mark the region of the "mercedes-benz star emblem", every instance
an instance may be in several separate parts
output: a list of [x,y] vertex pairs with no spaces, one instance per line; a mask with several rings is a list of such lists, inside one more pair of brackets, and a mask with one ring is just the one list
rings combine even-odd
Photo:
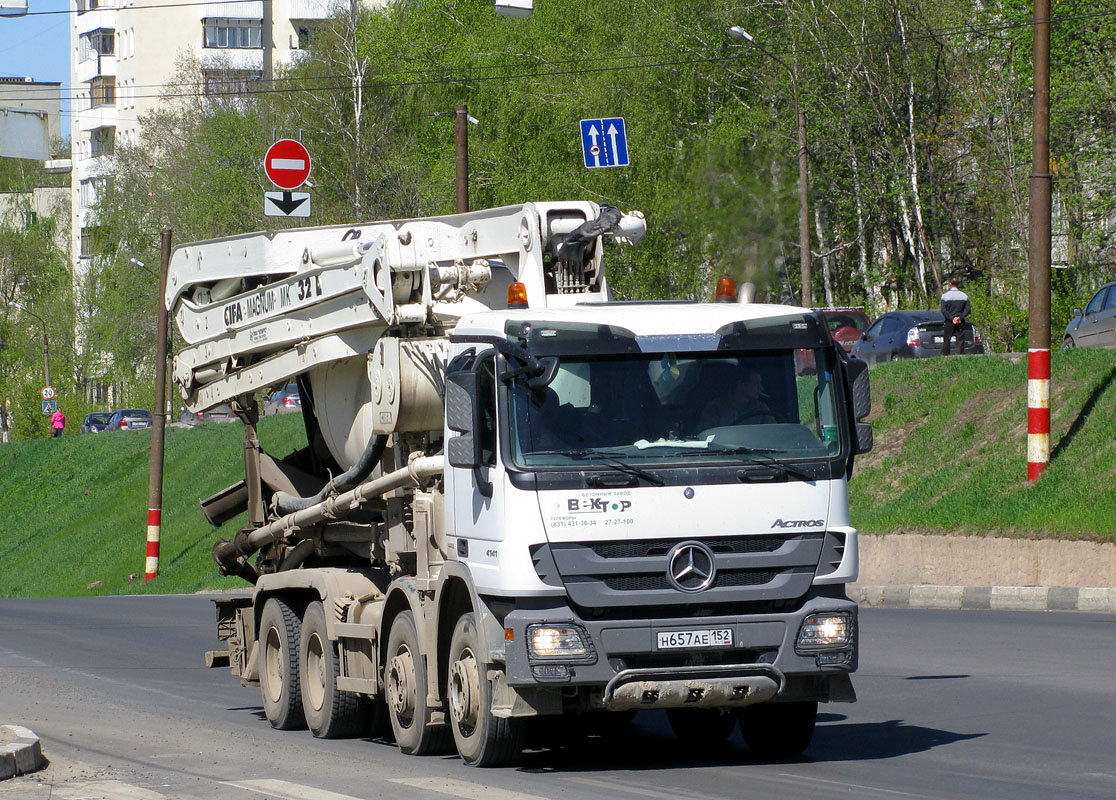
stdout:
[[683,592],[692,593],[703,591],[712,585],[716,574],[714,553],[704,543],[693,541],[686,541],[677,545],[669,552],[666,574],[669,583],[675,588]]

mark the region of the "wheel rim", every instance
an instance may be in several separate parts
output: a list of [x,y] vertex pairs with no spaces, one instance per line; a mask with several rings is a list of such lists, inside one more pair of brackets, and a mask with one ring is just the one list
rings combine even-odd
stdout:
[[479,715],[479,696],[480,692],[479,673],[476,659],[471,649],[465,648],[451,667],[449,686],[449,695],[451,716],[461,733],[467,737],[475,732]]
[[272,627],[267,632],[264,645],[265,689],[269,700],[273,703],[279,703],[282,697],[282,686],[285,672],[282,655],[283,649],[279,633],[276,628]]
[[409,728],[413,722],[416,702],[415,697],[415,668],[412,653],[406,645],[402,645],[395,656],[389,661],[388,678],[388,702],[397,721],[405,728]]
[[326,677],[325,673],[326,665],[323,644],[319,635],[315,634],[309,637],[306,660],[306,684],[308,699],[315,710],[319,710],[324,706]]

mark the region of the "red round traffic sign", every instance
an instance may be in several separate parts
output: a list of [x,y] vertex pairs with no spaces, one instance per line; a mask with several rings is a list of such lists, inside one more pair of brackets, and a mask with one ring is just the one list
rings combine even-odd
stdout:
[[299,141],[284,139],[276,142],[269,148],[265,156],[264,167],[268,178],[278,189],[289,190],[297,189],[306,181],[310,173],[311,163],[308,151]]

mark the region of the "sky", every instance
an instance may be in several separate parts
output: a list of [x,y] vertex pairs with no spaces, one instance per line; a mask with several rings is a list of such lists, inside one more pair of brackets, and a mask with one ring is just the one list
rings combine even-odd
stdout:
[[69,135],[68,98],[70,80],[68,51],[71,19],[69,13],[43,13],[67,11],[69,7],[68,0],[28,0],[28,17],[0,17],[0,77],[31,77],[38,81],[58,82],[62,85],[63,97],[62,135]]

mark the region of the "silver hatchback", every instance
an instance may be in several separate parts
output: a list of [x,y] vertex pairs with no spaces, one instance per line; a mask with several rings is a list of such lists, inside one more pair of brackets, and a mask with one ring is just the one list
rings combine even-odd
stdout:
[[1062,348],[1085,347],[1116,347],[1116,282],[1110,282],[1101,287],[1094,295],[1084,309],[1073,309],[1074,316],[1066,327],[1062,344]]

